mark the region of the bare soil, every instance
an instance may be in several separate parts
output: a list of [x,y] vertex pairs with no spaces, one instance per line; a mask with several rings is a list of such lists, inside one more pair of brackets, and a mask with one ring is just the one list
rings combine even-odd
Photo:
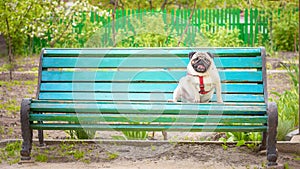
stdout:
[[[266,155],[255,152],[246,147],[229,146],[226,151],[221,145],[209,144],[202,145],[196,144],[177,144],[170,147],[162,147],[167,145],[144,146],[132,145],[128,146],[124,145],[104,145],[98,143],[94,144],[74,144],[73,150],[79,150],[85,152],[83,158],[77,159],[71,154],[66,155],[62,154],[60,145],[56,144],[46,146],[46,148],[35,148],[32,152],[34,158],[40,153],[46,153],[48,158],[46,163],[37,162],[33,163],[18,165],[19,164],[9,165],[4,162],[0,163],[0,168],[81,168],[264,168],[266,161]],[[0,107],[0,141],[4,139],[21,139],[19,109],[22,98],[35,97],[37,76],[37,70],[39,58],[35,57],[29,58],[19,59],[13,81],[9,82],[9,76],[8,72],[4,72],[0,73],[0,105],[5,105],[11,102],[13,106],[8,109],[7,107]],[[271,94],[271,90],[281,93],[289,89],[289,77],[284,73],[268,73],[268,87],[269,97],[275,97]],[[279,152],[279,163],[286,164],[291,168],[300,168],[299,155]],[[208,135],[197,135],[199,134],[185,135],[176,134],[172,136],[184,140],[194,140],[199,141],[205,139],[217,140],[215,133]],[[67,139],[68,135],[63,131],[45,131],[45,139]],[[272,69],[276,69],[281,59],[268,58],[267,60]],[[118,135],[118,133],[104,133],[97,136],[101,139],[112,139],[112,135]],[[161,133],[156,133],[156,139],[162,139]],[[108,152],[118,155],[114,158],[110,157]],[[288,59],[295,56],[290,54],[283,58]],[[5,61],[0,58],[0,67]],[[37,133],[34,133],[34,138],[37,139]]]
[[[33,163],[26,163],[9,165],[4,163],[0,164],[0,168],[54,168],[54,166],[60,168],[74,168],[78,169],[87,168],[123,168],[127,169],[132,168],[219,168],[266,168],[266,154],[255,152],[245,146],[239,147],[230,144],[226,150],[219,144],[154,144],[138,144],[140,143],[125,144],[113,143],[115,144],[98,143],[55,143],[42,148],[34,147],[32,156],[38,159],[39,154],[47,157],[46,163],[37,162]],[[294,169],[300,168],[299,155],[280,152],[278,162]],[[76,156],[75,152],[84,152],[84,155],[81,159]],[[66,144],[69,148],[64,148]]]

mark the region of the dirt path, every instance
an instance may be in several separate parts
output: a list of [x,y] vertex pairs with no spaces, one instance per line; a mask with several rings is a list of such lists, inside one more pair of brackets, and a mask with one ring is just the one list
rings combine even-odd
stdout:
[[99,163],[93,163],[87,164],[79,162],[63,163],[39,163],[20,165],[7,166],[6,165],[7,169],[13,169],[17,168],[24,169],[55,169],[53,168],[60,169],[186,169],[190,168],[191,169],[195,168],[200,169],[233,169],[231,168],[239,169],[243,169],[247,167],[245,167],[239,166],[241,167],[233,166],[225,166],[222,164],[207,162],[199,163],[194,161],[188,160],[183,161],[173,160],[160,160],[156,161],[146,160],[136,161],[134,162],[126,160],[121,160],[111,163],[112,162]]
[[[234,169],[262,168],[266,166],[266,155],[261,153],[255,152],[245,146],[237,147],[234,145],[230,145],[225,149],[221,144],[159,144],[132,144],[134,145],[126,144],[126,145],[117,143],[113,144],[66,144],[69,145],[73,145],[72,148],[65,149],[64,151],[60,151],[62,149],[62,143],[57,143],[48,146],[42,149],[38,148],[34,148],[32,156],[38,158],[38,155],[45,155],[47,158],[47,162],[40,162],[17,164],[9,165],[4,163],[0,164],[0,168],[40,169],[67,168],[76,169],[103,168],[118,169],[116,168],[132,169],[147,168],[151,169],[162,168],[167,169],[180,168],[184,169],[189,168],[194,168],[229,169],[236,168]],[[288,165],[288,167],[296,169],[300,168],[299,155],[279,152],[280,155],[278,161],[279,163]],[[75,154],[69,153],[77,150],[82,152],[86,152],[83,157],[76,159]],[[110,155],[115,154],[115,156]]]

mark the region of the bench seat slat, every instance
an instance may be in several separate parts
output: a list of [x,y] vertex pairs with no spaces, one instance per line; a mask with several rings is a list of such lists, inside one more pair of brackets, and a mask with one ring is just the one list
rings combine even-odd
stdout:
[[[183,58],[175,57],[131,57],[127,58],[117,57],[109,57],[111,58],[105,57],[101,58],[101,57],[97,58],[85,57],[44,57],[43,60],[43,68],[103,68],[186,68],[189,61],[188,57]],[[214,61],[217,67],[228,68],[262,68],[261,62],[262,58],[260,57],[228,57],[224,58],[220,57],[215,57]]]
[[93,102],[88,103],[80,102],[79,103],[73,102],[58,102],[52,101],[44,102],[40,101],[31,103],[31,111],[46,112],[75,112],[80,114],[88,112],[93,113],[106,113],[143,114],[189,114],[193,115],[210,114],[233,114],[248,115],[255,114],[264,115],[266,112],[266,106],[263,104],[248,104],[229,104],[225,105],[221,104],[191,104],[169,103],[137,103],[131,102],[133,103],[103,102]]
[[143,56],[147,55],[154,56],[169,55],[184,56],[186,57],[189,52],[197,51],[200,52],[209,52],[213,53],[217,56],[256,56],[261,55],[261,49],[259,48],[231,48],[233,49],[227,48],[205,48],[207,49],[194,47],[192,48],[147,48],[128,48],[100,49],[45,49],[44,51],[44,55],[45,57],[50,56],[95,56],[99,57],[108,56],[121,56],[125,57],[130,56]]
[[[48,91],[60,91],[65,92],[63,91],[86,92],[173,92],[178,84],[176,83],[75,83],[77,82],[72,83],[42,83],[40,89],[41,92]],[[222,92],[225,93],[263,93],[263,84],[240,84],[238,83],[234,84],[230,84],[222,84]]]
[[111,130],[122,131],[162,131],[164,130],[170,132],[170,131],[195,132],[213,132],[211,131],[218,132],[232,131],[249,132],[267,131],[267,126],[261,125],[238,125],[234,126],[226,125],[175,125],[141,125],[111,124],[109,125],[105,124],[101,125],[97,124],[96,125],[88,124],[31,124],[31,128],[33,129],[56,130],[68,130],[85,129],[104,130],[113,131]]
[[207,115],[203,116],[195,115],[151,115],[143,114],[141,115],[133,114],[80,114],[70,113],[72,114],[30,114],[30,121],[62,121],[82,123],[87,122],[92,122],[90,123],[97,122],[140,122],[145,123],[149,122],[154,123],[152,122],[165,123],[267,123],[267,116],[228,116],[224,115],[220,116],[213,115],[215,116]]
[[[92,100],[119,101],[124,101],[128,100],[135,101],[163,101],[172,100],[173,94],[171,93],[105,93],[85,92],[41,92],[39,96],[39,99],[44,100],[89,100],[94,101]],[[228,102],[264,102],[264,96],[262,95],[250,94],[225,94],[227,95],[222,95],[223,101]],[[212,100],[213,102],[216,101],[216,96],[214,93]]]
[[64,101],[58,100],[60,101],[54,100],[42,100],[32,99],[31,101],[32,105],[34,103],[52,103],[75,104],[124,104],[141,105],[139,104],[150,105],[192,105],[211,106],[221,106],[219,105],[228,106],[241,106],[239,107],[248,106],[266,106],[266,103],[261,103],[257,102],[251,103],[246,102],[242,103],[236,102],[232,102],[216,103],[196,103],[198,104],[193,103],[171,102],[142,102],[134,101],[136,102],[131,101],[127,100],[129,101]]
[[[120,72],[112,71],[102,71],[94,72],[90,71],[78,72],[56,71],[42,71],[42,82],[64,81],[75,82],[98,82],[102,81],[123,82],[144,82],[142,81],[149,82],[153,82],[157,81],[162,82],[178,82],[180,78],[186,75],[186,71],[153,71],[141,70],[139,71],[118,71]],[[219,70],[221,81],[232,82],[262,82],[262,71],[225,71]]]

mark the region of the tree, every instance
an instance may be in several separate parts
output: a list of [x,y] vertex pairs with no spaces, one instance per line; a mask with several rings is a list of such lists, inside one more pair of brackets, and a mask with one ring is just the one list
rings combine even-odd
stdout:
[[14,59],[16,54],[21,53],[20,50],[21,50],[20,46],[24,44],[26,37],[20,30],[20,28],[25,27],[28,23],[33,21],[34,15],[36,10],[37,12],[38,4],[37,6],[38,2],[37,0],[4,0],[0,1],[0,32],[4,37],[7,43],[8,53],[8,58],[10,66],[9,65],[10,77],[10,81],[13,78],[12,73],[14,69]]
[[[184,9],[192,9],[194,5],[194,1],[192,0],[138,0],[134,3],[130,0],[117,0],[119,1],[118,5],[118,9],[153,9],[157,10]],[[245,5],[247,1],[233,0],[205,0],[203,1],[197,1],[195,7],[196,9],[201,8],[217,8],[236,7],[241,7]],[[113,9],[116,0],[90,0],[91,3],[100,7],[107,9]]]
[[2,0],[0,3],[0,34],[4,36],[8,47],[8,58],[10,65],[9,72],[10,70],[10,79],[12,79],[12,72],[14,69],[14,59],[16,54],[22,54],[22,49],[24,49],[25,42],[28,38],[32,40],[35,37],[41,38],[46,41],[48,46],[53,47],[58,43],[64,43],[65,47],[77,47],[82,46],[91,34],[101,27],[102,22],[97,22],[91,21],[91,11],[92,11],[101,17],[108,17],[109,13],[104,10],[100,10],[96,7],[89,4],[87,0],[76,1],[73,6],[67,6],[66,3],[59,0]]
[[21,31],[23,32],[31,37],[31,38],[36,37],[46,40],[48,46],[53,47],[57,46],[57,45],[65,47],[82,47],[87,40],[95,31],[101,27],[102,23],[91,20],[92,14],[96,14],[101,17],[108,17],[109,13],[96,7],[89,4],[87,0],[77,1],[71,6],[67,6],[66,3],[59,0],[55,1],[50,0],[48,1],[43,1],[41,6],[42,6],[41,12],[36,15],[34,20],[28,22],[26,27]]

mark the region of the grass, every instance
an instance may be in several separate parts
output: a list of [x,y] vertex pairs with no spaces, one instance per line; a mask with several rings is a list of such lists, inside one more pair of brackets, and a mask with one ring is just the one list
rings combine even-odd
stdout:
[[151,150],[154,151],[157,149],[156,146],[152,145],[151,146]]
[[20,111],[20,107],[16,99],[12,99],[12,97],[10,100],[6,100],[8,101],[1,104],[0,105],[0,109],[2,110],[6,110],[8,116],[9,115],[13,115],[11,114],[15,115]]
[[0,126],[0,135],[4,134],[5,130],[4,132],[4,127],[2,126]]
[[79,150],[75,150],[73,154],[73,157],[77,160],[78,160],[84,157],[85,153],[85,152]]
[[[41,162],[48,162],[52,159],[56,159],[58,155],[58,157],[63,157],[69,159],[67,160],[75,159],[76,161],[81,160],[84,162],[88,163],[90,160],[86,158],[84,158],[86,153],[85,151],[78,149],[79,148],[74,146],[76,145],[72,143],[67,143],[61,142],[63,143],[60,143],[58,148],[54,146],[45,147],[44,149],[40,149],[37,147],[33,145],[33,148],[32,155],[36,161]],[[90,153],[90,151],[88,151],[86,152]]]
[[[0,109],[3,113],[4,116],[9,117],[15,118],[20,111],[20,98],[33,97],[35,89],[35,87],[37,83],[37,79],[33,80],[35,81],[29,80],[23,81],[19,80],[5,81],[0,80],[0,85],[3,90],[1,90],[1,94],[6,99],[1,100],[0,105]],[[13,134],[13,130],[12,132],[11,129],[4,131],[4,133],[11,133],[7,135]],[[3,138],[4,137],[1,133],[3,133],[2,128],[1,126],[0,131],[0,133],[2,137]]]
[[48,155],[42,154],[37,154],[39,155],[35,156],[35,161],[40,162],[47,162],[48,160]]
[[108,160],[113,160],[119,157],[119,155],[120,154],[116,153],[107,152],[106,155],[107,153]]
[[20,153],[21,147],[21,142],[19,141],[15,141],[17,142],[8,143],[4,148],[0,148],[0,162],[3,163],[1,162],[6,162],[6,163],[11,165],[19,162],[20,158],[19,151]]
[[68,151],[67,150],[66,154],[71,155],[77,160],[78,160],[84,157],[85,153],[86,152],[75,149],[74,151],[73,149]]

